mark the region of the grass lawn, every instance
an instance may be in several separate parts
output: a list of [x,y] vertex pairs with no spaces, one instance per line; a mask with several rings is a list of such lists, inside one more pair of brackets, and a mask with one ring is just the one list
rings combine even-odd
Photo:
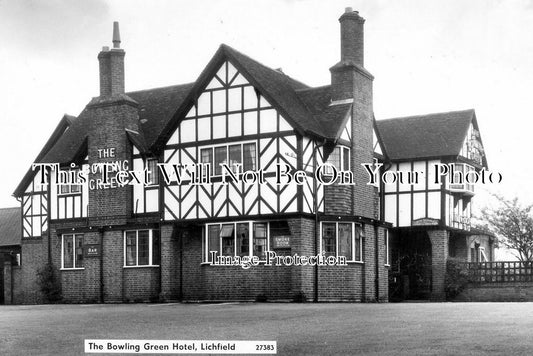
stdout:
[[533,303],[416,303],[394,304],[155,304],[0,306],[0,355],[84,355],[84,339],[247,340],[277,340],[279,355],[477,355],[484,354],[507,355],[524,355],[533,353]]

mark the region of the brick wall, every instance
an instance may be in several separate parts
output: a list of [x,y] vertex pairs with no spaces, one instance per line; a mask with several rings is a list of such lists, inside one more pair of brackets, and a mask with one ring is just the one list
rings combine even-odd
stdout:
[[21,268],[16,270],[13,276],[14,296],[14,304],[35,304],[44,302],[44,298],[37,282],[38,278],[37,273],[45,264],[47,260],[47,236],[40,239],[22,240],[21,257]]
[[431,243],[432,249],[432,292],[431,299],[437,301],[441,301],[445,299],[445,285],[446,263],[448,256],[449,247],[448,246],[449,240],[448,238],[449,232],[445,230],[430,230],[428,233]]
[[179,240],[176,231],[171,224],[166,224],[161,226],[160,234],[161,244],[161,292],[160,299],[163,301],[176,301],[180,299],[180,277],[179,248]]
[[453,300],[459,302],[533,302],[533,283],[527,283],[498,283],[482,285],[469,285]]

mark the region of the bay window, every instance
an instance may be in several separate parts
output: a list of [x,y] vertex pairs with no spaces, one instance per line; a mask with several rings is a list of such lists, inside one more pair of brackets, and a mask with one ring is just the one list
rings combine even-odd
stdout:
[[337,257],[342,256],[346,257],[347,261],[358,262],[362,261],[362,228],[360,225],[349,222],[322,222],[321,227],[320,252],[326,256],[332,256]]
[[268,231],[268,223],[264,222],[241,222],[214,224],[208,224],[206,227],[206,235],[203,242],[204,250],[204,262],[212,262],[212,252],[216,252],[216,256],[238,256],[242,257],[249,256],[256,256],[264,261],[268,247],[269,236]]

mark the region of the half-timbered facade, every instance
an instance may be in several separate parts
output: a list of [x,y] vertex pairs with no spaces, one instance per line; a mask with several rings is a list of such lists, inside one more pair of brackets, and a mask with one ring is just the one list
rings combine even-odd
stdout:
[[[392,223],[394,228],[390,230],[391,248],[391,298],[425,298],[439,290],[443,293],[444,273],[443,266],[447,257],[457,257],[471,261],[493,261],[493,236],[482,233],[471,226],[472,203],[475,192],[475,180],[482,170],[487,169],[487,163],[474,110],[458,111],[377,121],[377,126],[388,158],[387,171],[389,175],[384,183],[382,196],[385,220]],[[479,250],[480,242],[484,246]]]
[[[332,84],[312,88],[278,70],[271,69],[228,46],[222,44],[194,83],[125,93],[124,55],[115,23],[112,48],[104,47],[98,56],[100,72],[100,96],[93,98],[77,117],[65,116],[35,160],[39,169],[28,171],[15,192],[22,204],[22,277],[30,288],[20,302],[42,301],[37,291],[35,272],[50,263],[57,272],[64,302],[168,301],[173,300],[243,300],[388,301],[390,265],[394,262],[388,248],[403,229],[436,224],[466,232],[470,208],[471,186],[433,185],[429,164],[446,161],[451,155],[394,156],[394,129],[387,131],[387,123],[374,120],[372,101],[372,75],[364,68],[363,19],[348,7],[341,17],[341,60],[330,68]],[[372,185],[363,166],[376,160],[395,170],[423,170],[427,177],[414,185]],[[476,169],[485,163],[467,155],[477,146],[478,157],[483,157],[480,143],[461,142],[461,170]],[[474,116],[468,129],[473,138],[477,129]]]

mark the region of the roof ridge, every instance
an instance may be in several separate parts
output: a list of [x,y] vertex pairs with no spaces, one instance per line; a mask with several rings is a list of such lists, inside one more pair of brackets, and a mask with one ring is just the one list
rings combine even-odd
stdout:
[[435,112],[423,114],[413,115],[404,116],[375,120],[379,122],[394,120],[405,119],[410,119],[421,118],[436,115],[443,115],[456,113],[467,112],[475,112],[475,109],[471,108],[472,109],[457,110],[442,112]]
[[309,88],[309,86],[301,81],[290,76],[283,72],[266,65],[263,63],[247,55],[224,43],[223,42],[220,46],[223,50],[227,50],[235,52],[249,60],[250,60],[280,76],[286,79],[289,79],[295,82],[308,88]]
[[20,207],[3,207],[5,208],[0,208],[0,210],[7,210],[11,209],[11,210],[15,209],[19,210],[22,208]]
[[159,87],[155,87],[144,89],[132,91],[129,91],[125,93],[126,95],[134,93],[139,93],[146,92],[159,89],[165,89],[172,88],[189,85],[193,85],[196,83],[194,82],[188,82],[190,83],[177,84]]
[[295,92],[300,92],[314,90],[320,89],[324,89],[332,86],[330,85],[332,84],[328,84],[319,86],[315,87],[311,87],[298,89],[295,89]]

